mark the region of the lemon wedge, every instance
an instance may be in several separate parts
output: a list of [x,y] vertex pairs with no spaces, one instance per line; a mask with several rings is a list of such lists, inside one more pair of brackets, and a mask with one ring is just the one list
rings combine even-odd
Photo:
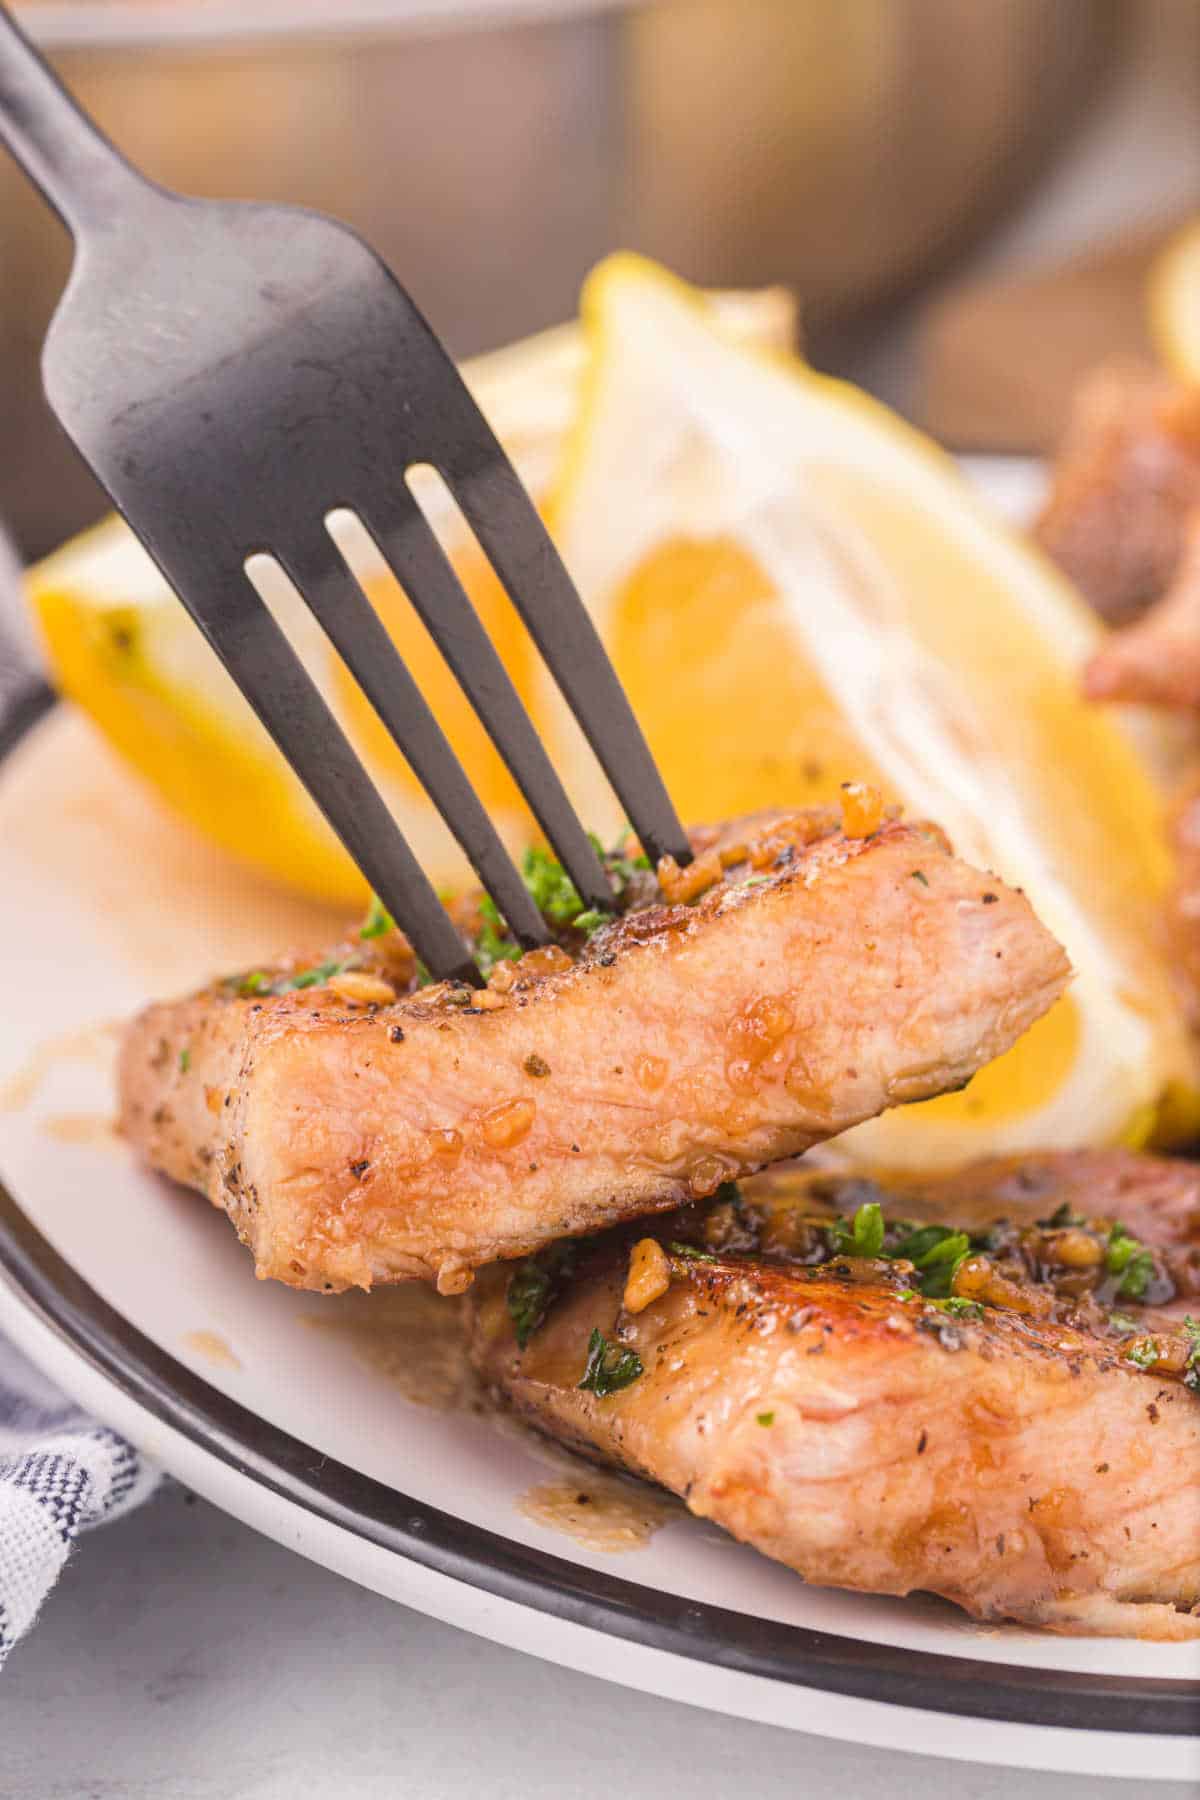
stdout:
[[[32,569],[26,587],[59,690],[82,707],[130,763],[177,811],[241,860],[318,899],[357,907],[366,890],[347,856],[140,545],[121,521],[110,517]],[[567,324],[469,362],[462,372],[534,493],[546,488],[574,413],[586,351],[578,324]],[[271,604],[435,882],[452,886],[467,874],[462,857],[386,732],[303,605],[277,571],[261,576]],[[503,834],[511,843],[528,841],[533,826],[506,771],[405,596],[361,531],[346,523],[341,543]],[[506,596],[441,490],[421,496],[520,692],[529,697],[531,649]],[[796,306],[786,290],[713,295],[713,312],[732,337],[767,345],[793,341]]]
[[[915,815],[939,820],[961,854],[1024,889],[1078,971],[1069,996],[963,1093],[897,1111],[841,1139],[850,1154],[879,1167],[937,1167],[985,1152],[1146,1140],[1178,1128],[1196,1083],[1195,1060],[1159,946],[1161,900],[1171,877],[1158,790],[1118,722],[1079,698],[1077,672],[1099,634],[1094,620],[1055,570],[991,518],[945,455],[875,402],[793,358],[733,344],[689,288],[639,258],[622,254],[600,266],[585,287],[583,315],[593,349],[582,404],[550,510],[552,529],[623,678],[683,817],[714,818],[757,806],[831,801],[846,779],[867,779]],[[603,832],[620,824],[600,774],[548,684],[538,699],[581,810]]]
[[1200,218],[1176,232],[1151,267],[1148,294],[1150,326],[1156,347],[1167,367],[1181,380],[1200,383]]

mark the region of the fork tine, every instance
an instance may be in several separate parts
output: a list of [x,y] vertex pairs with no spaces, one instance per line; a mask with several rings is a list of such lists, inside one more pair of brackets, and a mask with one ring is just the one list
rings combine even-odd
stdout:
[[359,510],[359,516],[413,604],[484,725],[587,908],[612,911],[614,903],[613,891],[592,843],[577,816],[544,747],[503,664],[421,508],[405,486],[402,492],[390,491],[376,508]]
[[466,464],[441,469],[582,729],[652,863],[668,853],[681,865],[691,861],[690,845],[626,695],[601,640],[536,509],[489,429],[490,448],[477,428],[475,452]]
[[274,552],[363,690],[503,915],[517,941],[526,949],[549,943],[549,930],[500,837],[472,787],[456,755],[371,604],[326,531],[322,541],[298,544],[296,540]]
[[194,561],[174,577],[166,559],[160,565],[251,706],[390,913],[402,927],[419,957],[436,979],[454,979],[479,985],[480,975],[463,942],[382,799],[289,642],[241,567],[209,568],[202,585]]

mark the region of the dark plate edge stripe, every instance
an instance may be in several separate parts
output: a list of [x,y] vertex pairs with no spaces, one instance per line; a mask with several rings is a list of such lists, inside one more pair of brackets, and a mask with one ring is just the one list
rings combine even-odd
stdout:
[[[55,1251],[0,1183],[0,1266],[18,1299],[90,1366],[146,1412],[244,1476],[339,1528],[437,1572],[522,1606],[656,1649],[779,1682],[861,1699],[1010,1724],[1190,1737],[1200,1726],[1200,1694],[1189,1680],[1112,1677],[992,1663],[874,1643],[775,1622],[670,1595],[536,1550],[412,1499],[339,1463],[263,1420],[198,1377],[125,1320]],[[11,749],[52,702],[42,694],[15,731],[0,728],[0,755]]]
[[52,687],[32,675],[27,684],[19,688],[17,692],[6,696],[0,708],[0,762],[4,759],[43,716],[51,710],[57,699]]

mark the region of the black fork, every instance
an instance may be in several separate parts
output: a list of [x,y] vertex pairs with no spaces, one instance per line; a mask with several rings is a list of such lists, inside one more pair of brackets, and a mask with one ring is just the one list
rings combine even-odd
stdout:
[[434,976],[479,982],[477,969],[371,780],[245,570],[249,558],[266,552],[284,568],[369,699],[524,948],[546,942],[546,926],[464,771],[328,529],[331,512],[356,513],[386,559],[486,728],[588,909],[612,909],[612,887],[505,670],[404,476],[411,467],[432,464],[448,485],[584,732],[648,855],[689,860],[689,845],[614,669],[529,496],[438,339],[382,261],[349,229],[303,209],[195,200],[166,191],[140,175],[82,113],[6,11],[0,6],[0,136],[75,237],[76,260],[43,349],[44,388],[59,421],[203,632],[361,870]]

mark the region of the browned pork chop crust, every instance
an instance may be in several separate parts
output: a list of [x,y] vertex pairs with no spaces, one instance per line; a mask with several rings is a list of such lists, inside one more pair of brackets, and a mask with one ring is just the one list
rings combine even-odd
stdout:
[[223,983],[188,999],[149,1007],[127,1030],[120,1067],[121,1126],[150,1163],[224,1205],[262,1275],[321,1290],[420,1276],[457,1291],[478,1265],[712,1192],[721,1181],[789,1156],[890,1106],[952,1089],[1012,1043],[1060,994],[1070,973],[1064,954],[1020,895],[955,859],[929,833],[892,821],[867,838],[846,838],[823,822],[816,842],[795,837],[748,881],[721,880],[692,905],[648,906],[597,932],[579,958],[550,973],[524,974],[476,1011],[468,991],[433,987],[378,1007],[322,985],[273,995]]
[[[816,1583],[882,1593],[937,1592],[982,1619],[1005,1618],[1067,1630],[1178,1639],[1200,1637],[1200,1400],[1175,1371],[1139,1368],[1130,1353],[1148,1340],[1116,1334],[1126,1327],[1081,1330],[1056,1310],[1037,1317],[995,1306],[933,1304],[914,1291],[912,1265],[846,1254],[810,1267],[783,1252],[780,1219],[784,1179],[753,1183],[731,1209],[758,1248],[738,1255],[705,1247],[730,1233],[730,1201],[648,1226],[670,1279],[636,1314],[625,1305],[635,1231],[611,1234],[581,1252],[519,1350],[505,1269],[485,1271],[471,1296],[476,1361],[486,1381],[539,1429],[674,1490],[692,1509]],[[1088,1163],[1101,1189],[1135,1189],[1125,1157],[1110,1181],[1101,1158],[1063,1159],[1064,1188],[1048,1196],[1053,1158],[1028,1167],[1041,1204],[1077,1200]],[[1000,1192],[1021,1174],[1017,1164],[961,1172],[958,1193]],[[581,1389],[600,1332],[616,1391]],[[1149,1209],[1165,1237],[1178,1236],[1160,1164]],[[791,1233],[796,1256],[814,1254],[802,1228]],[[935,1182],[931,1191],[952,1207],[956,1184]],[[807,1212],[803,1184],[793,1184],[791,1202]],[[1194,1207],[1194,1177],[1180,1216]]]

